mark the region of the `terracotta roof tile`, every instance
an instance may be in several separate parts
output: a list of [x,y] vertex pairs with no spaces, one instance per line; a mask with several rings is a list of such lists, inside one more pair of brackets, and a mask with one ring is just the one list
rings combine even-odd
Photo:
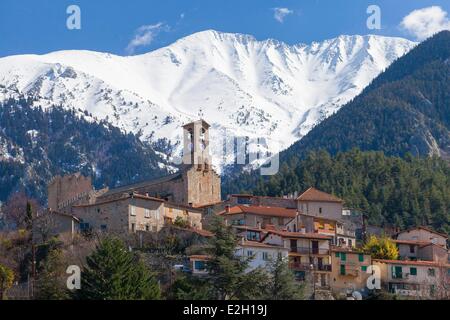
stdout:
[[270,233],[279,235],[286,238],[298,238],[317,239],[330,240],[334,237],[333,236],[323,235],[324,234],[311,233],[291,232],[287,231],[271,230],[267,230],[267,233]]
[[399,244],[416,245],[420,246],[425,245],[431,244],[432,243],[427,241],[411,240],[391,240],[395,243]]
[[408,265],[427,266],[442,267],[450,267],[450,264],[442,263],[440,263],[436,261],[427,261],[421,260],[417,261],[409,260],[391,260],[377,259],[373,259],[374,262],[377,262],[389,264]]
[[293,218],[297,215],[297,209],[290,209],[277,207],[257,206],[253,206],[237,205],[239,206],[234,206],[229,209],[229,213],[225,210],[219,213],[221,215],[231,215],[244,213],[257,215],[268,216],[280,217]]
[[211,237],[215,235],[211,232],[207,230],[194,228],[193,229],[189,229],[192,231],[193,231],[193,232],[205,237]]
[[309,188],[296,199],[296,200],[305,201],[313,201],[332,202],[343,202],[343,200],[335,196],[319,190],[312,187]]
[[413,227],[403,231],[398,232],[397,235],[398,236],[400,234],[409,232],[417,229],[421,229],[437,235],[441,236],[445,238],[448,238],[448,235],[446,234],[441,233],[434,230],[428,227],[424,226],[420,226],[416,227]]

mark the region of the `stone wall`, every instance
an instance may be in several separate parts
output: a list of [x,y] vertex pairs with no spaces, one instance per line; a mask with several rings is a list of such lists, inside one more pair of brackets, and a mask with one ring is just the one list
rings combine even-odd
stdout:
[[185,192],[187,195],[184,204],[189,205],[200,206],[221,201],[221,180],[220,176],[215,173],[212,169],[206,171],[202,170],[198,170],[196,167],[192,167],[183,173]]
[[93,189],[90,177],[85,177],[79,173],[68,175],[62,177],[58,176],[54,177],[48,186],[48,207],[53,210],[57,210],[59,206],[63,205],[66,206],[79,200],[79,199],[84,197],[92,191]]

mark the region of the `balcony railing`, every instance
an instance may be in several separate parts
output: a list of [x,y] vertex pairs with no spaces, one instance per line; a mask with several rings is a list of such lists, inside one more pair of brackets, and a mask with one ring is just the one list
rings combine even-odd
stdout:
[[293,270],[304,271],[312,271],[310,270],[319,271],[330,271],[331,273],[332,267],[330,264],[320,264],[322,265],[317,264],[313,264],[294,262],[290,262],[289,264],[289,268]]
[[316,255],[328,255],[330,254],[330,250],[328,249],[317,248],[299,247],[290,247],[290,252],[295,253],[303,254]]

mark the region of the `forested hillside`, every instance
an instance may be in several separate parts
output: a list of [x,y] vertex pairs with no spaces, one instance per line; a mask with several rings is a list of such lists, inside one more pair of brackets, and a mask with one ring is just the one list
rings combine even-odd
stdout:
[[10,99],[0,107],[0,201],[5,201],[12,192],[22,190],[30,196],[38,198],[43,203],[46,199],[46,184],[53,175],[71,173],[79,171],[86,175],[92,176],[95,186],[114,186],[153,177],[157,177],[167,173],[164,162],[149,145],[144,144],[134,134],[126,134],[104,121],[100,122],[88,121],[74,111],[67,111],[59,107],[54,107],[44,111],[40,108],[29,107],[33,104],[32,100],[22,98],[18,100]]
[[291,156],[301,156],[309,151],[321,148],[333,154],[357,147],[362,150],[379,150],[388,155],[402,156],[408,153],[421,156],[436,155],[448,158],[450,154],[450,31],[443,31],[422,43],[392,64],[386,71],[378,76],[362,93],[332,116],[325,120],[314,128],[302,139],[280,154],[281,160],[288,161]]

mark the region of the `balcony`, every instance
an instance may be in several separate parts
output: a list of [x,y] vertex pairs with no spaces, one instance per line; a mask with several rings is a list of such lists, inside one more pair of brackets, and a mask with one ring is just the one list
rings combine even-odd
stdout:
[[290,252],[292,253],[296,253],[308,255],[328,255],[330,254],[330,250],[328,249],[317,248],[299,247],[290,247]]
[[311,264],[307,263],[291,262],[289,264],[289,268],[293,270],[300,271],[312,271],[310,270],[319,271],[326,271],[331,272],[333,267],[329,264],[320,264],[322,265],[317,264],[313,264],[311,269]]
[[408,279],[410,274],[408,273],[399,272],[395,272],[393,273],[392,274],[392,279],[403,279],[407,280]]

